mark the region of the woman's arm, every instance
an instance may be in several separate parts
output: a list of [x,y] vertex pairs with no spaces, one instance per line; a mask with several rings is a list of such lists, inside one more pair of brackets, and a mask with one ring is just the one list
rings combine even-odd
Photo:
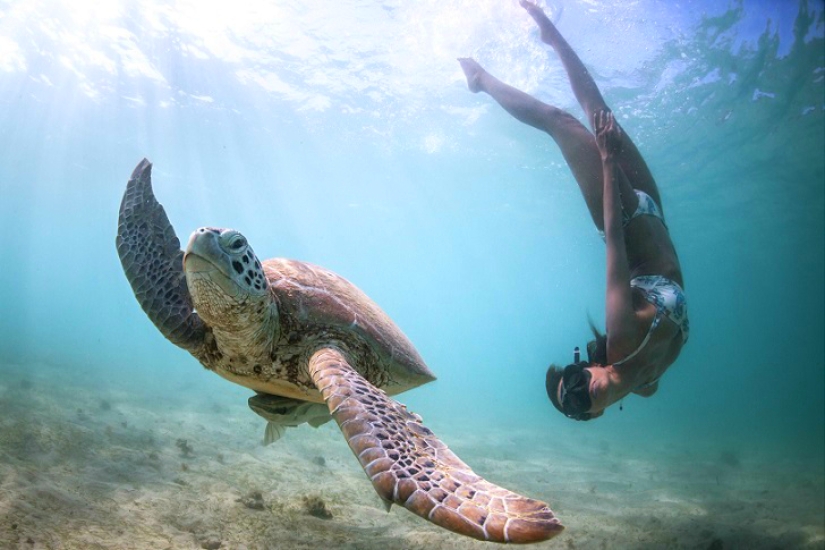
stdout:
[[621,174],[617,159],[621,146],[621,130],[614,120],[611,111],[603,110],[595,113],[596,139],[601,155],[603,168],[603,199],[605,236],[607,256],[606,327],[607,331],[607,359],[610,364],[625,357],[635,349],[637,330],[635,313],[633,309],[629,270],[622,219],[622,198],[619,191]]

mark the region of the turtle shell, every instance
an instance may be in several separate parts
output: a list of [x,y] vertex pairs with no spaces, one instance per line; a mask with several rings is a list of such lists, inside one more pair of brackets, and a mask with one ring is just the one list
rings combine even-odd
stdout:
[[273,330],[276,334],[269,354],[270,364],[264,361],[250,362],[237,357],[221,357],[217,364],[207,366],[225,378],[260,392],[315,402],[323,402],[323,398],[309,376],[307,369],[309,357],[320,348],[333,347],[344,353],[359,373],[376,386],[393,395],[436,379],[411,342],[382,309],[357,287],[344,278],[329,270],[306,262],[278,258],[261,262],[278,310],[278,321]]

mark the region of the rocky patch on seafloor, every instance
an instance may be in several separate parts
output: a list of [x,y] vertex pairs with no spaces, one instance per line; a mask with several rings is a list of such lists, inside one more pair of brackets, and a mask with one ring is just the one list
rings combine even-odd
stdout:
[[176,439],[176,445],[180,452],[180,457],[187,459],[191,459],[195,457],[194,450],[190,443],[185,439]]
[[303,507],[305,512],[310,515],[322,519],[332,519],[333,515],[328,509],[325,502],[319,496],[312,495],[312,496],[303,496]]
[[255,510],[265,510],[265,504],[262,495],[260,491],[255,490],[250,492],[246,495],[236,500],[247,508]]

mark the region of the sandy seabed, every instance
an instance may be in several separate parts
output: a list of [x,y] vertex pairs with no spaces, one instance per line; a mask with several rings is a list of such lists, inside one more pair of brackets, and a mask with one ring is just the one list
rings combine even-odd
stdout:
[[[265,422],[250,412],[243,399],[216,399],[186,390],[150,393],[112,384],[95,388],[79,385],[76,373],[53,366],[0,365],[0,549],[222,549],[226,550],[381,549],[462,550],[500,547],[449,533],[396,506],[388,514],[333,422],[318,429],[303,427],[288,432],[281,441],[264,448],[261,442]],[[763,460],[729,453],[702,454],[683,449],[657,455],[618,453],[603,441],[577,442],[576,447],[524,428],[468,433],[457,428],[435,430],[477,473],[502,486],[548,502],[567,527],[561,535],[535,547],[571,549],[825,549],[825,474],[814,465]]]

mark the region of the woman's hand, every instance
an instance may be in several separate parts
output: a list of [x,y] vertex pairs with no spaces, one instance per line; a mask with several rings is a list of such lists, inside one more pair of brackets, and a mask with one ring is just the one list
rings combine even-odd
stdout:
[[621,128],[615,120],[613,113],[607,109],[603,109],[596,112],[594,116],[594,126],[596,133],[596,142],[601,154],[602,159],[608,159],[617,156],[621,151],[622,132]]

